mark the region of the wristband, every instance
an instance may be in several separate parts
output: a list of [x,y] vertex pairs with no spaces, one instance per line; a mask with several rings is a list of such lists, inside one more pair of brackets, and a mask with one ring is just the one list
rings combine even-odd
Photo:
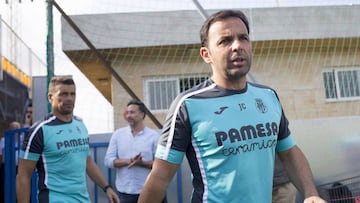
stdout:
[[107,185],[102,188],[105,193],[106,193],[109,188],[113,188],[112,187],[111,185]]

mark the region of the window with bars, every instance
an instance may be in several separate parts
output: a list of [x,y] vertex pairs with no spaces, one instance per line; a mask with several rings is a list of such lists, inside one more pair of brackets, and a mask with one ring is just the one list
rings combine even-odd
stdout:
[[346,100],[353,100],[360,99],[360,68],[352,68],[350,69],[336,69],[329,71],[324,71],[323,76],[325,91],[325,95],[327,100],[331,101]]
[[171,103],[175,98],[178,94],[191,88],[194,86],[199,84],[207,79],[209,77],[186,77],[182,78],[174,78],[152,79],[145,79],[145,92],[144,90],[145,97],[145,102],[150,110],[155,111],[163,111],[169,108]]

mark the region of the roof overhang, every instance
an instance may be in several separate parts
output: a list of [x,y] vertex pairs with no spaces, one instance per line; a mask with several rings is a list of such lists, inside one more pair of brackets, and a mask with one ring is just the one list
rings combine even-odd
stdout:
[[[84,34],[98,50],[117,53],[119,49],[137,48],[142,47],[197,45],[199,42],[199,30],[204,20],[196,10],[186,10],[182,11],[147,12],[129,13],[118,13],[83,15],[76,15],[70,16]],[[359,37],[360,29],[358,22],[360,18],[360,5],[350,5],[348,6],[324,6],[302,7],[287,7],[242,9],[249,18],[250,28],[250,36],[253,42],[259,41],[278,40],[293,40],[312,39],[345,38]],[[98,60],[84,62],[90,59],[92,54],[88,47],[66,21],[62,17],[62,46],[63,50],[69,57],[107,99],[111,104],[111,83],[106,80],[111,78],[111,74],[107,70]],[[207,10],[208,15],[218,10]],[[111,63],[111,57],[106,59]]]

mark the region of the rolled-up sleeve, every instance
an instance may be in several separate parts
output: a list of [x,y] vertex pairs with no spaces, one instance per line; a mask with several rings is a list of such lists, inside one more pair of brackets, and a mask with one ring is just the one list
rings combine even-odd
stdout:
[[107,149],[106,154],[104,160],[104,165],[109,168],[114,168],[114,160],[117,159],[117,132],[114,132],[114,133],[111,137],[108,148]]

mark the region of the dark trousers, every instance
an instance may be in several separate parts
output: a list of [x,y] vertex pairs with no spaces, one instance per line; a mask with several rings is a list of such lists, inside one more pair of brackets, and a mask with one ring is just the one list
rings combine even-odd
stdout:
[[[139,196],[139,194],[129,194],[118,192],[119,198],[121,203],[137,203]],[[163,203],[167,203],[166,196],[162,202]]]
[[5,172],[4,174],[5,168],[3,167],[5,167],[4,163],[1,163],[0,174],[0,202],[3,203],[5,200],[5,187],[4,189],[5,181]]
[[[0,167],[1,167],[0,170],[0,203],[4,203],[5,201],[5,189],[6,185],[5,180],[5,165],[3,162]],[[16,173],[17,175],[18,167],[18,166],[16,166]]]
[[121,203],[137,203],[139,196],[139,194],[129,194],[118,192],[118,193],[120,200]]

